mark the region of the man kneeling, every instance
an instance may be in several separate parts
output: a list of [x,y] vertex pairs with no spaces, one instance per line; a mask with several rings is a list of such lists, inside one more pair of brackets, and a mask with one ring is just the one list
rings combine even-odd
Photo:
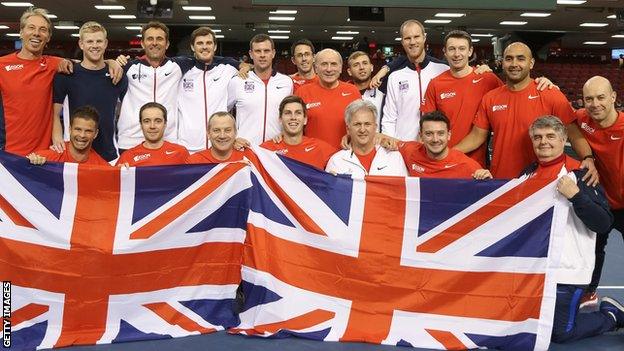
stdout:
[[92,149],[92,144],[98,133],[99,114],[92,106],[83,106],[74,110],[70,117],[70,140],[65,143],[64,151],[59,153],[51,149],[36,151],[26,156],[32,164],[38,165],[42,165],[47,161],[76,163],[111,166],[105,160]]
[[207,126],[207,137],[210,143],[211,147],[205,150],[196,153],[187,158],[186,163],[189,164],[215,163],[221,163],[238,161],[242,161],[245,155],[244,151],[239,151],[233,148],[236,140],[237,134],[236,122],[233,116],[226,112],[217,112],[210,116]]
[[580,301],[586,286],[591,280],[595,259],[595,249],[596,235],[604,235],[609,229],[613,220],[603,188],[599,185],[591,188],[581,180],[586,171],[580,168],[580,162],[564,154],[564,146],[567,138],[566,128],[558,118],[553,116],[543,116],[534,121],[528,130],[538,161],[526,168],[522,175],[537,179],[558,179],[557,191],[571,203],[572,208],[568,213],[562,258],[556,273],[557,293],[552,338],[553,342],[562,343],[597,335],[624,327],[624,306],[612,298],[604,297],[601,302],[599,311],[588,313],[578,313]]
[[407,176],[407,171],[400,153],[396,151],[390,151],[375,145],[375,138],[378,128],[376,107],[369,101],[359,99],[350,103],[345,110],[345,118],[347,134],[351,141],[352,150],[341,150],[334,154],[330,159],[326,167],[326,171],[336,174],[348,174],[360,179],[367,175]]

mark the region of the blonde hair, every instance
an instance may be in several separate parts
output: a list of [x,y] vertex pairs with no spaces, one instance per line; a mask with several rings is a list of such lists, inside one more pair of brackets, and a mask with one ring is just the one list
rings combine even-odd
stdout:
[[86,22],[80,27],[79,32],[80,39],[83,39],[83,34],[88,33],[103,32],[105,37],[107,37],[107,30],[100,23],[93,21],[89,21],[87,22]]
[[35,16],[39,16],[43,18],[47,22],[48,26],[48,31],[51,36],[53,26],[51,21],[48,16],[49,12],[45,9],[41,8],[31,7],[25,11],[20,18],[20,30],[23,30],[26,25],[26,21],[31,17]]

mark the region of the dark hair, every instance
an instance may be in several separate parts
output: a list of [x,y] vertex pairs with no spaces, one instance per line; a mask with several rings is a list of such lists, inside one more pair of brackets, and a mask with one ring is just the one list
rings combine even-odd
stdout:
[[286,104],[293,103],[299,103],[302,107],[304,116],[307,116],[307,110],[306,105],[302,98],[298,96],[294,95],[291,95],[287,96],[280,102],[279,107],[279,116],[281,117],[282,114]]
[[468,47],[470,48],[473,46],[472,41],[470,34],[465,31],[461,30],[451,30],[445,37],[443,42],[443,46],[446,47],[447,42],[449,38],[464,39],[468,42]]
[[314,56],[315,50],[313,43],[310,40],[306,39],[299,39],[292,44],[290,50],[291,57],[294,57],[295,48],[300,45],[304,45],[310,47],[311,51]]
[[99,124],[99,114],[97,110],[93,106],[89,105],[85,105],[77,108],[72,111],[70,118],[70,125],[73,125],[74,119],[77,118],[81,118],[86,120],[90,120],[94,121],[97,127]]
[[167,122],[167,110],[162,104],[155,102],[148,102],[141,107],[139,113],[139,123],[141,120],[143,111],[149,108],[156,108],[160,110],[162,112],[163,116],[165,122]]
[[249,43],[249,47],[251,51],[252,49],[252,44],[255,43],[259,43],[263,42],[268,41],[271,43],[271,48],[274,49],[275,47],[273,39],[268,35],[263,33],[261,33],[254,36],[253,36]]
[[202,26],[194,30],[191,35],[191,44],[192,46],[195,42],[195,41],[198,36],[202,36],[211,35],[214,43],[216,46],[217,40],[217,39],[214,31],[210,28],[206,26]]
[[165,34],[165,38],[168,42],[169,38],[169,28],[163,23],[159,21],[151,21],[149,22],[143,26],[141,32],[142,38],[144,38],[145,34],[146,31],[151,28],[155,28],[163,30]]
[[448,130],[452,129],[451,128],[450,120],[448,118],[443,112],[439,111],[436,110],[425,114],[420,118],[419,122],[419,126],[422,131],[422,129],[424,122],[430,121],[437,122],[444,122],[446,125]]

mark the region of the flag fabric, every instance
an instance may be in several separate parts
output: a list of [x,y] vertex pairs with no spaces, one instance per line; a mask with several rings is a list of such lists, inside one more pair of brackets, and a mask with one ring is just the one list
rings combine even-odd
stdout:
[[11,349],[19,350],[185,336],[221,330],[239,324],[232,307],[240,279],[240,265],[251,185],[248,167],[242,164],[136,168],[97,168],[68,163],[31,166],[26,159],[2,153],[0,160],[0,279],[12,282]]
[[[377,177],[358,180],[329,174],[262,149],[253,149],[248,163],[109,169],[72,164],[29,165],[25,159],[0,153],[0,279],[12,281],[12,340],[15,350],[186,336],[226,329],[231,333],[276,338],[292,336],[329,341],[354,341],[442,349],[496,348],[511,350],[548,349],[556,294],[553,270],[558,265],[562,230],[569,207],[555,193],[554,184],[536,180],[480,181]],[[245,297],[240,314],[234,313],[235,293],[240,284]]]
[[314,171],[275,155],[258,151],[251,174],[253,186],[242,272],[245,303],[240,316],[241,324],[230,332],[272,338],[292,336],[329,341],[355,341],[439,349],[496,348],[510,350],[547,350],[550,340],[556,291],[553,270],[558,263],[562,234],[568,207],[556,194],[554,184],[537,180],[482,181],[379,177],[356,180]]

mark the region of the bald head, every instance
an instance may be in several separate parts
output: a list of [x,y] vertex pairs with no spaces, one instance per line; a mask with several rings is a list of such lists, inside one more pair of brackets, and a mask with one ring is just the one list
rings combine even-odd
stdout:
[[522,89],[528,85],[531,80],[530,76],[530,72],[534,64],[534,60],[530,49],[526,44],[519,42],[515,42],[506,47],[504,53],[502,66],[505,74],[508,87],[515,90]]
[[613,89],[611,84],[609,80],[604,77],[600,76],[594,76],[587,80],[583,87],[583,95],[585,95],[586,90],[589,91],[599,89],[605,91],[609,93],[613,92]]
[[341,55],[335,50],[327,48],[329,49],[324,49],[316,53],[314,60],[314,67],[316,72],[319,77],[319,81],[321,85],[327,88],[334,88],[339,84],[338,79],[342,71],[342,67],[343,61]]
[[343,63],[342,58],[339,52],[335,50],[330,48],[326,48],[316,53],[315,56],[314,61],[315,63],[320,60],[325,60],[329,58],[339,61],[340,65]]
[[609,80],[601,76],[594,76],[587,81],[583,87],[583,100],[587,114],[602,127],[605,128],[611,126],[617,119],[617,110],[615,109],[616,93],[613,89]]
[[505,48],[503,56],[504,56],[509,52],[520,52],[524,54],[527,58],[531,59],[533,58],[531,49],[525,44],[521,42],[514,42],[510,44]]

